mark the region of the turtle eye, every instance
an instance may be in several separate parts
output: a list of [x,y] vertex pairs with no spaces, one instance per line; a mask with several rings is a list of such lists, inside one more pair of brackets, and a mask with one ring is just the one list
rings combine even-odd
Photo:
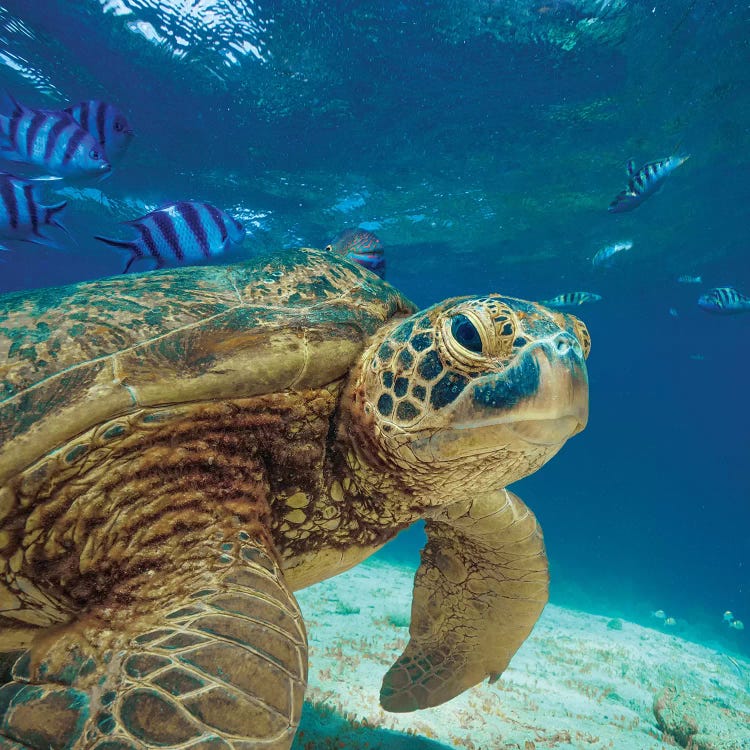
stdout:
[[483,346],[480,334],[475,325],[471,322],[467,316],[460,314],[452,318],[451,327],[451,333],[456,342],[469,351],[480,354],[482,353]]
[[98,161],[100,158],[100,154],[98,150],[96,149],[91,149],[89,153],[90,158],[95,161]]

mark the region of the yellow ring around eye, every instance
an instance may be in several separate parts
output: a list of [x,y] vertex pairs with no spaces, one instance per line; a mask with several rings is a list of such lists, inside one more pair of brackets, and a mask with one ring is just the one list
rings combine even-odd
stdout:
[[[444,318],[439,327],[441,341],[450,357],[465,365],[472,367],[485,366],[487,358],[485,353],[488,349],[488,342],[485,327],[480,319],[475,315],[471,309],[463,309],[459,308]],[[453,331],[454,322],[461,317],[474,328],[481,342],[481,351],[473,351],[460,343]]]

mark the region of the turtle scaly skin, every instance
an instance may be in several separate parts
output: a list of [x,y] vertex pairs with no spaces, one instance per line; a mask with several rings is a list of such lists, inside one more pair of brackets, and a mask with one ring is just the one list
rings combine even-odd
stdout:
[[496,679],[531,629],[547,599],[547,566],[542,537],[533,514],[505,486],[537,469],[586,423],[588,333],[577,318],[499,295],[448,300],[422,312],[373,274],[330,254],[307,250],[233,266],[188,268],[128,276],[0,298],[0,679],[0,750],[58,748],[95,750],[188,749],[289,750],[299,720],[307,677],[306,631],[293,592],[356,565],[415,520],[425,518],[428,540],[415,581],[410,643],[384,679],[380,702],[390,711],[407,711],[439,704],[486,678]]

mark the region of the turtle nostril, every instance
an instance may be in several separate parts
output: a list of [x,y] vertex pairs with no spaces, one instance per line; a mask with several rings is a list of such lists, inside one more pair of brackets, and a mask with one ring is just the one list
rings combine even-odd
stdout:
[[559,356],[566,356],[571,349],[576,349],[577,342],[573,337],[566,333],[558,333],[553,340],[553,345],[556,352]]

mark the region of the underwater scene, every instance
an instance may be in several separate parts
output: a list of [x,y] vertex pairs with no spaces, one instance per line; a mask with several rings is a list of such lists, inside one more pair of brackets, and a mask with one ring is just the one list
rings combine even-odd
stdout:
[[0,750],[223,750],[527,750],[546,748],[600,750],[750,750],[750,5],[708,0],[0,0]]

